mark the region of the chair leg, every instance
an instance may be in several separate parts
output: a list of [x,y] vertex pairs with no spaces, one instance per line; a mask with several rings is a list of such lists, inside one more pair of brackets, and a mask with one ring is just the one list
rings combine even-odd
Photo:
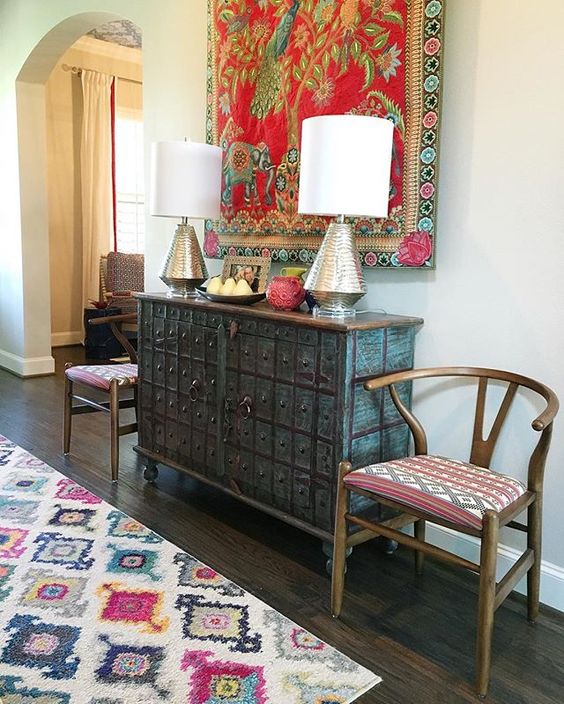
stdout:
[[73,383],[65,374],[64,402],[63,417],[63,453],[66,455],[70,453],[70,448],[72,424],[72,405]]
[[[419,519],[414,524],[414,537],[419,540],[423,542],[425,541],[425,533],[426,523],[424,519]],[[420,575],[423,573],[424,559],[424,552],[416,550],[415,553],[415,564],[416,574]]]
[[136,384],[133,389],[133,395],[135,403],[134,412],[135,410],[135,419],[137,423],[138,421],[138,405],[139,401],[138,388]]
[[349,493],[343,480],[345,475],[351,470],[351,465],[347,462],[341,462],[339,466],[339,480],[336,509],[333,554],[332,576],[331,607],[332,614],[335,618],[339,617],[342,607],[346,562],[347,538],[347,525],[345,516],[348,510],[348,495]]
[[491,647],[494,619],[494,607],[496,587],[496,572],[499,526],[499,517],[494,511],[486,511],[483,522],[481,549],[477,639],[476,662],[476,686],[478,694],[482,699],[486,696],[490,677],[491,661]]
[[528,507],[528,548],[534,549],[534,562],[527,574],[527,593],[528,615],[529,621],[534,622],[538,616],[539,610],[540,584],[541,560],[542,524],[542,494],[538,492],[534,502]]
[[118,480],[119,466],[119,387],[116,381],[112,380],[110,387],[110,435],[111,457],[111,473],[112,481],[115,482]]

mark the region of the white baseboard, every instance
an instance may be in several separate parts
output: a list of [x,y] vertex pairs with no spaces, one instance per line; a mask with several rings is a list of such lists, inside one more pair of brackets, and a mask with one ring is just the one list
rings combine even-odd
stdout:
[[[479,563],[479,540],[473,537],[458,533],[450,529],[432,524],[427,525],[426,539],[437,546],[457,554],[468,560]],[[543,560],[541,564],[541,586],[540,599],[542,603],[560,611],[564,611],[564,568]],[[498,552],[498,581],[515,563],[519,558],[521,554],[519,550],[500,544]],[[526,576],[517,584],[516,591],[522,594],[526,594]]]
[[53,374],[55,370],[55,362],[53,357],[49,356],[30,358],[25,358],[0,349],[0,367],[21,377],[26,377],[39,376]]
[[78,331],[72,331],[53,333],[51,335],[51,343],[52,347],[58,347],[81,344],[83,341],[84,334],[82,330]]

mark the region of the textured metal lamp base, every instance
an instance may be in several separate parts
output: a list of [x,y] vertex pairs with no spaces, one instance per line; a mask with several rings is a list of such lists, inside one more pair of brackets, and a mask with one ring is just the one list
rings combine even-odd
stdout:
[[367,292],[351,225],[346,223],[330,223],[327,232],[305,282],[305,288],[312,293],[318,304],[319,308],[314,310],[314,315],[322,317],[339,317],[355,315],[354,305]]
[[330,295],[330,299],[326,300],[322,303],[316,298],[318,305],[313,309],[312,313],[314,317],[336,318],[356,316],[356,311],[352,305],[347,305],[344,301],[336,300],[337,294],[333,293]]
[[197,297],[196,287],[203,283],[199,281],[194,282],[192,281],[177,281],[166,279],[161,276],[161,280],[170,288],[166,295],[170,298],[174,297],[191,298]]
[[159,277],[170,289],[168,296],[173,297],[193,297],[197,295],[195,288],[200,285],[208,278],[208,274],[194,227],[184,222],[177,227],[166,257]]

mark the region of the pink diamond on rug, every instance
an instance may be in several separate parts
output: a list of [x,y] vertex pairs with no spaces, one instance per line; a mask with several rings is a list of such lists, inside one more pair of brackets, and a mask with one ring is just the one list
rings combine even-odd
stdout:
[[102,502],[102,500],[72,480],[63,477],[60,474],[61,478],[57,483],[58,489],[54,495],[54,497],[65,499],[88,504],[97,504]]
[[[0,436],[0,504],[4,510],[0,531],[0,700],[17,703],[37,700],[49,704],[305,704],[349,704],[379,682],[380,678],[199,561]],[[33,498],[33,510],[24,510],[29,499]]]
[[164,594],[153,590],[135,589],[119,583],[101,584],[96,593],[103,598],[103,607],[99,617],[101,621],[121,622],[128,625],[139,624],[143,630],[150,633],[155,632],[163,632],[168,628],[169,618],[159,619],[158,615],[163,604]]
[[213,653],[208,651],[185,651],[182,663],[182,669],[192,671],[190,704],[215,704],[215,702],[239,702],[243,704],[266,704],[265,684],[263,667],[252,666],[235,662],[209,660]]

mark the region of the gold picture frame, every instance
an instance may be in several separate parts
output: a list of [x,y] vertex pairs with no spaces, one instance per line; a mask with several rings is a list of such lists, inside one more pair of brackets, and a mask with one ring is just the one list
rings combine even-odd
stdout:
[[267,279],[270,269],[271,263],[271,259],[267,257],[227,256],[223,260],[222,279],[224,283],[227,278],[232,277],[237,281],[242,278],[246,278],[253,292],[258,293],[264,293],[266,290]]

